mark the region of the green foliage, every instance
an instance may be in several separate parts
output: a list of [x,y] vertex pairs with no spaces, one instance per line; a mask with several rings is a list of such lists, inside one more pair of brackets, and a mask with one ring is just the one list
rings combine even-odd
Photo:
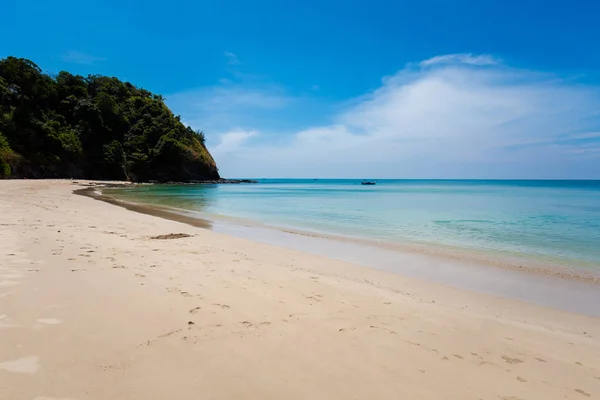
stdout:
[[197,136],[197,139],[201,142],[199,143],[205,144],[205,133],[199,130],[195,132]]
[[205,133],[184,126],[165,104],[163,97],[114,78],[95,75],[84,77],[62,71],[54,79],[43,73],[39,67],[29,60],[10,57],[0,60],[0,157],[0,177],[14,176],[35,178],[58,177],[81,177],[96,179],[116,179],[176,181],[215,179],[219,177],[215,162],[205,146]]
[[9,150],[10,148],[8,141],[0,131],[0,151],[5,150]]
[[0,178],[6,178],[10,177],[11,173],[11,169],[10,165],[7,160],[11,152],[8,142],[4,136],[0,131]]
[[0,178],[9,178],[11,175],[11,169],[10,164],[6,161],[0,155]]

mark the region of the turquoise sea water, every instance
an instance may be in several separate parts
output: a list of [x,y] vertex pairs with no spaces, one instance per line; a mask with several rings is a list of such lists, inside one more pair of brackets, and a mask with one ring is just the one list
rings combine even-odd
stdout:
[[567,267],[600,270],[600,181],[521,181],[499,180],[379,180],[375,186],[362,186],[359,180],[301,180],[267,179],[255,184],[227,185],[151,185],[110,191],[112,195],[128,200],[163,205],[201,212],[210,215],[221,215],[258,221],[268,225],[402,244],[414,244],[445,247],[488,254],[525,258]]

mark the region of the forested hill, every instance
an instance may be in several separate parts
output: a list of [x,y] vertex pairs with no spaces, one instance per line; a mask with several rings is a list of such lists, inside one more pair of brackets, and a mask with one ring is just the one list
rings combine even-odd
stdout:
[[204,134],[182,124],[179,117],[174,115],[165,104],[162,97],[115,78],[93,75],[83,77],[63,71],[53,77],[43,73],[36,64],[26,59],[8,57],[0,61],[0,178],[77,178],[144,181],[181,181],[219,179],[218,169],[205,144]]

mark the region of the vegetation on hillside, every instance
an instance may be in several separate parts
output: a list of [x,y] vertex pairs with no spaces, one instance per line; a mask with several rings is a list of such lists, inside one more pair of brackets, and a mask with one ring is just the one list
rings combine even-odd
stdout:
[[164,103],[162,97],[115,78],[93,75],[84,77],[63,71],[52,77],[43,73],[34,62],[9,56],[0,61],[0,178],[78,178],[145,181],[149,180],[168,181],[187,181],[219,178],[217,167],[206,147],[204,134],[183,125]]

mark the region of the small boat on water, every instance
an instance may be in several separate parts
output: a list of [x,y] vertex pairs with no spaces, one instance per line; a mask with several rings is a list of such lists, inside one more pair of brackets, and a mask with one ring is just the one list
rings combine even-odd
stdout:
[[376,181],[363,181],[362,180],[361,185],[376,185]]

